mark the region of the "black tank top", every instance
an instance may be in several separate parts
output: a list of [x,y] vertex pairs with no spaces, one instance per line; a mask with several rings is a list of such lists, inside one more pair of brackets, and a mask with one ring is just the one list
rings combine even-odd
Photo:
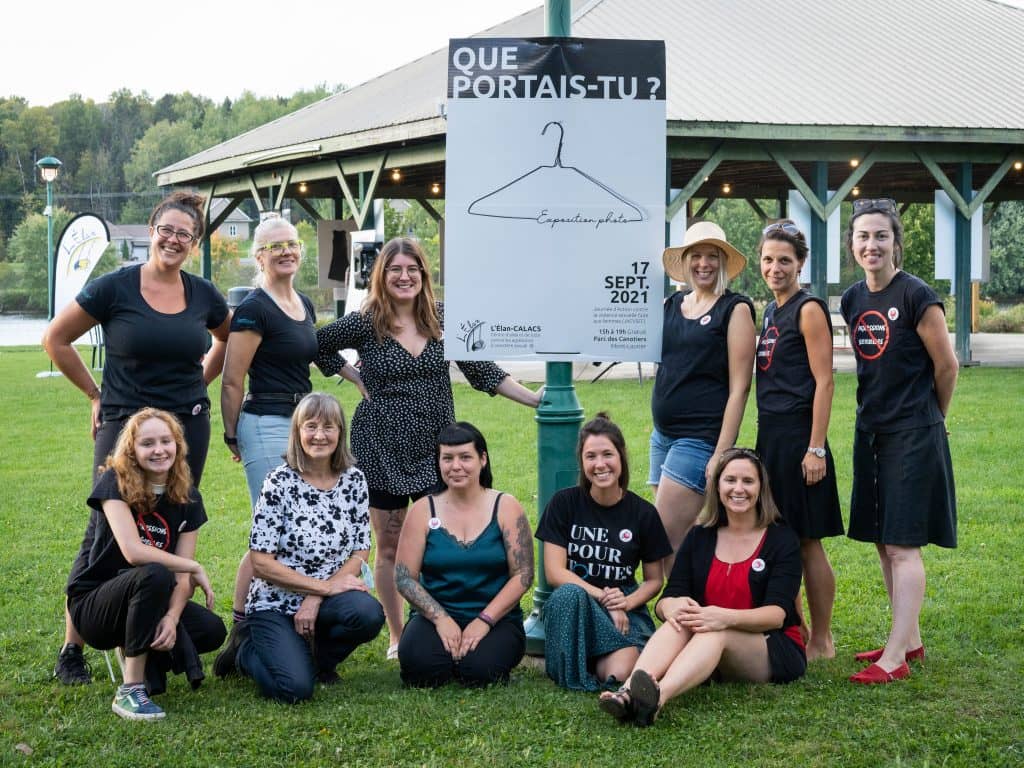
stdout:
[[809,363],[805,340],[800,330],[800,313],[804,303],[813,302],[821,307],[831,332],[831,322],[825,302],[801,289],[780,308],[774,301],[766,307],[756,354],[756,394],[759,413],[786,414],[811,411],[816,387]]

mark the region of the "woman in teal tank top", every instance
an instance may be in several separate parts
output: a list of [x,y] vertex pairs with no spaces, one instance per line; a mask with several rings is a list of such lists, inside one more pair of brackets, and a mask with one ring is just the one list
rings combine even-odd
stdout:
[[439,436],[437,458],[443,492],[419,499],[410,510],[403,527],[396,556],[395,580],[399,591],[411,606],[411,616],[402,634],[398,650],[402,679],[406,684],[419,687],[438,687],[453,679],[471,687],[506,681],[526,651],[520,600],[532,583],[534,570],[532,532],[521,505],[513,496],[492,490],[493,477],[485,439],[474,426],[464,421],[447,426]]

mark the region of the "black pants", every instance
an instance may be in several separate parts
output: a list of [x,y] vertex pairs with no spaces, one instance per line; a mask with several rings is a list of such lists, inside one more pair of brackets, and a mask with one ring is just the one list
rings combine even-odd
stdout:
[[[127,657],[135,657],[148,652],[158,624],[166,613],[175,584],[175,575],[163,565],[151,563],[128,569],[90,592],[69,598],[68,605],[75,626],[89,645],[102,651],[122,646]],[[188,601],[178,622],[188,633],[197,651],[203,653],[217,649],[224,641],[226,630],[222,620],[218,616],[197,603]]]
[[525,634],[521,618],[504,617],[496,623],[475,649],[459,661],[455,661],[445,649],[432,622],[415,613],[405,626],[398,648],[401,679],[408,685],[416,687],[435,687],[443,685],[453,679],[468,687],[478,687],[508,681],[511,671],[521,660],[525,651]]

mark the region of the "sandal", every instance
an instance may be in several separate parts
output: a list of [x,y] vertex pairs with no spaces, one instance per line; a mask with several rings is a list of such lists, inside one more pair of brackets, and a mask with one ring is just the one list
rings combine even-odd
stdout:
[[601,694],[599,700],[599,708],[612,716],[621,723],[625,723],[632,718],[634,714],[632,701],[629,689],[623,685],[616,691],[606,691]]
[[660,710],[660,690],[658,685],[645,670],[634,670],[630,678],[633,715],[633,721],[637,726],[645,727],[653,724]]

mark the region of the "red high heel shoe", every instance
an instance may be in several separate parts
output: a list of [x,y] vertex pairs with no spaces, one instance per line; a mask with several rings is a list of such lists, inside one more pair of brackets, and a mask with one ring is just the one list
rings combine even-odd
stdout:
[[[874,663],[880,659],[884,652],[884,648],[881,648],[855,654],[855,661]],[[905,657],[905,662],[918,661],[923,663],[925,658],[925,648],[923,645],[918,648],[907,651]]]
[[849,677],[850,682],[861,684],[885,684],[908,678],[910,675],[909,665],[905,662],[891,672],[887,672],[882,668],[876,664],[872,664],[860,672],[854,674]]

